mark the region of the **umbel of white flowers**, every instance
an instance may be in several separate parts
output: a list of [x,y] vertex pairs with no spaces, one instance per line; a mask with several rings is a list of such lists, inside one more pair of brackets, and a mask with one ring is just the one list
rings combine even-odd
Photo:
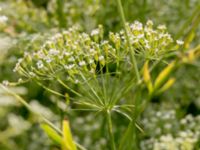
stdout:
[[[43,44],[39,50],[31,53],[25,53],[23,58],[19,59],[14,70],[18,72],[22,75],[27,78],[33,78],[45,80],[52,80],[55,76],[61,72],[66,74],[68,80],[74,83],[78,83],[78,76],[84,74],[85,77],[90,77],[95,76],[98,65],[101,67],[103,67],[110,63],[117,63],[126,62],[127,64],[131,64],[130,58],[129,47],[127,40],[126,42],[125,33],[123,29],[118,33],[114,33],[110,32],[108,39],[105,40],[103,36],[104,34],[103,27],[99,25],[99,27],[91,32],[91,34],[81,33],[78,27],[73,27],[67,30],[57,34],[52,37]],[[153,26],[153,22],[149,20],[145,25],[137,21],[132,24],[126,24],[128,31],[128,35],[130,39],[131,44],[134,49],[135,53],[137,59],[148,59],[152,60],[157,59],[172,50],[182,45],[183,43],[182,41],[178,40],[175,42],[167,31],[165,25],[160,25],[155,28]]]

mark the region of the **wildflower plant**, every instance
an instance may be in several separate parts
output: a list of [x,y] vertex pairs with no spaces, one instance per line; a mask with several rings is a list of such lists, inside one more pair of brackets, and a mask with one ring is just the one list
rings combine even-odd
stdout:
[[[44,43],[39,50],[32,53],[25,53],[23,58],[19,59],[14,70],[19,73],[26,79],[35,81],[50,92],[65,97],[66,93],[65,94],[45,86],[45,81],[51,81],[60,83],[66,90],[71,97],[72,103],[79,105],[78,109],[96,111],[96,112],[106,114],[108,118],[108,124],[111,125],[111,112],[116,112],[130,119],[135,106],[134,101],[134,96],[128,96],[135,93],[137,85],[141,80],[137,81],[130,54],[129,44],[126,37],[124,29],[117,33],[110,32],[108,39],[104,38],[103,26],[100,26],[91,32],[91,34],[81,33],[78,27],[73,27],[66,31],[64,31],[55,35]],[[131,45],[134,49],[137,60],[140,66],[147,60],[154,61],[161,59],[165,55],[171,52],[171,50],[180,46],[180,42],[176,43],[166,31],[166,27],[162,25],[154,29],[152,21],[149,21],[144,25],[136,20],[133,24],[126,24]],[[110,133],[112,127],[110,126]]]
[[[110,149],[115,150],[118,143],[120,150],[127,149],[138,149],[137,140],[137,128],[141,130],[138,119],[152,97],[156,94],[160,94],[169,88],[175,82],[174,78],[169,78],[170,75],[179,64],[179,62],[187,62],[194,57],[199,49],[192,51],[187,55],[181,58],[173,57],[175,59],[167,65],[160,73],[156,74],[155,83],[152,83],[151,74],[152,69],[160,62],[164,61],[168,63],[167,57],[175,54],[178,49],[182,48],[184,41],[173,39],[164,25],[154,27],[153,22],[149,20],[145,25],[136,20],[133,24],[126,23],[122,8],[121,1],[117,0],[120,13],[124,27],[121,31],[116,33],[110,32],[108,37],[104,37],[104,30],[101,25],[89,34],[83,32],[76,26],[55,35],[45,42],[38,50],[31,53],[25,52],[24,57],[19,59],[14,71],[19,73],[23,77],[18,81],[21,83],[27,80],[31,80],[36,82],[48,91],[65,98],[73,104],[72,109],[83,111],[93,111],[100,115],[105,116],[108,127],[107,131],[109,136]],[[115,140],[113,128],[114,128],[112,117],[113,113],[118,113],[129,120],[129,124],[122,138]],[[45,85],[47,81],[60,84],[65,89],[64,93]],[[72,147],[75,147],[71,139]],[[151,63],[151,68],[148,67]]]

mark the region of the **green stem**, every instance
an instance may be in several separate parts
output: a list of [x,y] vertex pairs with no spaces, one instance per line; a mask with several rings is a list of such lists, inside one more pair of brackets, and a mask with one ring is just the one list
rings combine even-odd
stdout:
[[108,126],[108,131],[111,144],[111,148],[112,150],[116,150],[114,137],[112,127],[112,122],[111,115],[109,110],[107,110],[106,113],[107,120]]
[[126,21],[122,5],[121,0],[117,0],[117,3],[119,10],[122,22],[124,27],[126,39],[127,40],[131,55],[131,59],[133,64],[134,70],[136,74],[136,78],[139,83],[140,80],[140,76],[136,60],[135,56],[135,52],[132,46],[131,45],[130,40],[128,34],[128,30],[126,26]]
[[104,105],[102,101],[101,100],[101,99],[98,95],[94,88],[93,89],[93,85],[92,87],[89,82],[87,80],[85,76],[81,73],[80,74],[82,78],[90,89],[94,95],[98,100],[101,105]]
[[37,84],[49,92],[58,96],[60,96],[66,98],[66,96],[52,89],[51,89],[48,87],[44,85],[37,81],[35,81]]
[[[13,92],[9,89],[1,84],[0,83],[0,87],[10,95],[11,95],[17,99],[15,100],[17,100],[22,104],[32,113],[37,116],[47,124],[60,134],[62,135],[62,133],[60,129],[58,128],[51,122],[45,117],[41,114],[37,112],[35,112],[27,102],[21,97],[15,93]],[[83,146],[78,143],[75,142],[75,143],[80,150],[86,150]]]
[[0,87],[10,95],[11,95],[17,99],[15,100],[17,100],[22,104],[31,112],[37,116],[50,126],[59,133],[60,133],[62,132],[49,121],[49,120],[39,113],[34,111],[28,103],[21,97],[4,86],[0,84]]
[[69,90],[71,90],[69,91],[80,97],[82,97],[82,95],[77,92],[64,83],[61,79],[57,78],[57,81],[64,87]]

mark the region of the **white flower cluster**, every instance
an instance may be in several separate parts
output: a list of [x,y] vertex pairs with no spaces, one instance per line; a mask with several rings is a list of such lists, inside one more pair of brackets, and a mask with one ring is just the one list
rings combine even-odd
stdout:
[[[150,20],[148,21],[147,21],[146,25],[144,25],[141,23],[137,21],[136,21],[132,24],[127,24],[127,27],[130,32],[128,34],[130,41],[134,48],[136,52],[139,56],[144,57],[150,59],[156,59],[161,56],[173,50],[175,50],[175,46],[176,44],[170,34],[168,33],[165,25],[158,25],[156,29],[154,29],[153,24],[154,23]],[[121,38],[125,40],[125,36],[123,30],[121,33]]]
[[189,132],[184,132],[184,131],[179,133],[180,135],[176,137],[174,137],[170,134],[166,135],[163,135],[157,140],[153,143],[153,150],[182,150],[186,149],[189,150],[193,150],[194,148],[195,143],[198,141],[198,137],[195,137],[197,136],[193,134],[195,133]]
[[0,24],[5,24],[6,23],[8,19],[7,16],[6,16],[2,15],[4,16],[0,16]]
[[[185,150],[183,149],[193,150],[195,146],[195,145],[200,139],[200,115],[195,117],[191,116],[193,115],[188,115],[179,121],[176,117],[175,111],[174,110],[166,111],[167,110],[155,112],[155,110],[151,110],[151,111],[148,117],[146,117],[142,120],[142,124],[144,125],[145,130],[150,138],[143,140],[140,144],[141,149],[144,150]],[[153,131],[152,133],[152,129],[154,129]]]
[[[0,26],[2,24],[6,24],[7,20],[8,22],[8,17],[4,15],[0,15]],[[1,13],[2,9],[0,6],[0,11]]]
[[[126,40],[124,31],[123,30],[119,33],[110,33],[108,40],[103,40],[103,30],[102,26],[98,26],[100,27],[92,31],[90,35],[85,33],[80,33],[77,27],[70,28],[69,30],[59,33],[55,35],[43,44],[39,50],[31,54],[25,53],[24,57],[18,61],[14,70],[29,78],[46,79],[51,79],[61,73],[66,75],[67,79],[75,83],[79,83],[78,81],[83,75],[87,78],[88,77],[94,77],[97,71],[97,66],[98,68],[100,64],[100,70],[106,65],[110,63],[125,62],[131,64],[130,60],[128,44]],[[141,23],[137,21],[132,24],[128,25],[127,26],[129,30],[128,36],[129,36],[133,47],[137,54],[144,57],[153,58],[157,58],[162,55],[169,50],[169,45],[172,44],[173,40],[170,35],[166,31],[166,29],[164,25],[158,26],[158,29],[154,30],[152,21],[148,21],[146,25],[141,24]]]
[[[75,27],[68,30],[63,32],[64,33],[54,35],[52,38],[47,41],[42,45],[40,50],[35,52],[31,54],[25,53],[23,58],[19,59],[14,70],[29,78],[51,79],[56,76],[57,73],[61,72],[66,74],[68,79],[73,82],[78,83],[77,79],[81,74],[88,75],[94,75],[97,66],[97,62],[99,62],[101,66],[105,66],[105,61],[111,61],[115,59],[111,59],[112,55],[115,55],[112,50],[112,46],[107,47],[105,43],[99,42],[100,43],[94,42],[92,37],[85,33],[79,34],[79,28]],[[94,29],[96,30],[91,32],[96,34],[94,35],[97,36],[96,33],[100,34],[100,29]],[[107,52],[104,50],[107,49]]]

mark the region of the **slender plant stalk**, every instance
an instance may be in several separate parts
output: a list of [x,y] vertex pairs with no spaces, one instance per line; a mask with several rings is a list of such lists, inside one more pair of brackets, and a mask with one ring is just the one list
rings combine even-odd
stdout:
[[[136,76],[137,81],[138,83],[142,81],[140,81],[140,76],[138,68],[137,63],[135,56],[135,52],[132,46],[131,45],[130,40],[128,34],[128,30],[126,26],[126,21],[122,5],[121,0],[117,0],[117,3],[119,10],[122,22],[124,27],[126,39],[128,43],[130,51],[131,57],[131,58],[133,65]],[[134,150],[137,150],[137,147],[136,142],[137,144],[136,135],[136,128],[135,126],[137,114],[137,102],[135,102],[134,114],[132,122],[129,122],[134,124],[133,126],[134,136],[133,134],[134,138],[134,142],[133,140],[134,145],[132,146],[134,146]],[[136,101],[138,101],[137,99]]]
[[61,134],[62,133],[57,127],[52,124],[49,120],[39,113],[34,111],[28,103],[21,97],[4,86],[0,84],[0,87],[10,95],[11,95],[17,99],[15,100],[17,100],[22,104],[31,112],[35,115],[36,115],[46,123],[59,133]]
[[[15,100],[17,100],[22,104],[32,113],[40,118],[40,119],[51,127],[61,135],[62,135],[62,134],[61,130],[54,125],[54,124],[41,114],[37,112],[35,112],[27,102],[21,97],[15,93],[10,90],[6,87],[1,84],[0,83],[0,87],[10,95],[11,95],[17,99]],[[75,142],[75,143],[80,150],[86,150],[83,146]]]
[[131,57],[131,58],[133,65],[136,76],[137,82],[141,81],[140,80],[140,76],[136,60],[135,56],[135,52],[132,46],[131,45],[130,40],[128,34],[128,30],[126,26],[126,21],[122,5],[121,0],[117,0],[117,3],[119,10],[122,22],[124,27],[126,39],[128,43],[130,51]]
[[44,85],[39,82],[36,81],[37,84],[49,92],[58,96],[64,97],[65,99],[66,96],[62,94],[61,94],[58,92],[52,89],[51,89],[48,87]]
[[82,95],[74,90],[64,83],[61,79],[57,78],[57,81],[64,87],[69,90],[76,95],[80,97],[82,97]]
[[106,115],[108,126],[108,131],[111,145],[111,149],[114,150],[116,150],[115,141],[112,128],[112,122],[111,115],[109,110],[106,111]]

